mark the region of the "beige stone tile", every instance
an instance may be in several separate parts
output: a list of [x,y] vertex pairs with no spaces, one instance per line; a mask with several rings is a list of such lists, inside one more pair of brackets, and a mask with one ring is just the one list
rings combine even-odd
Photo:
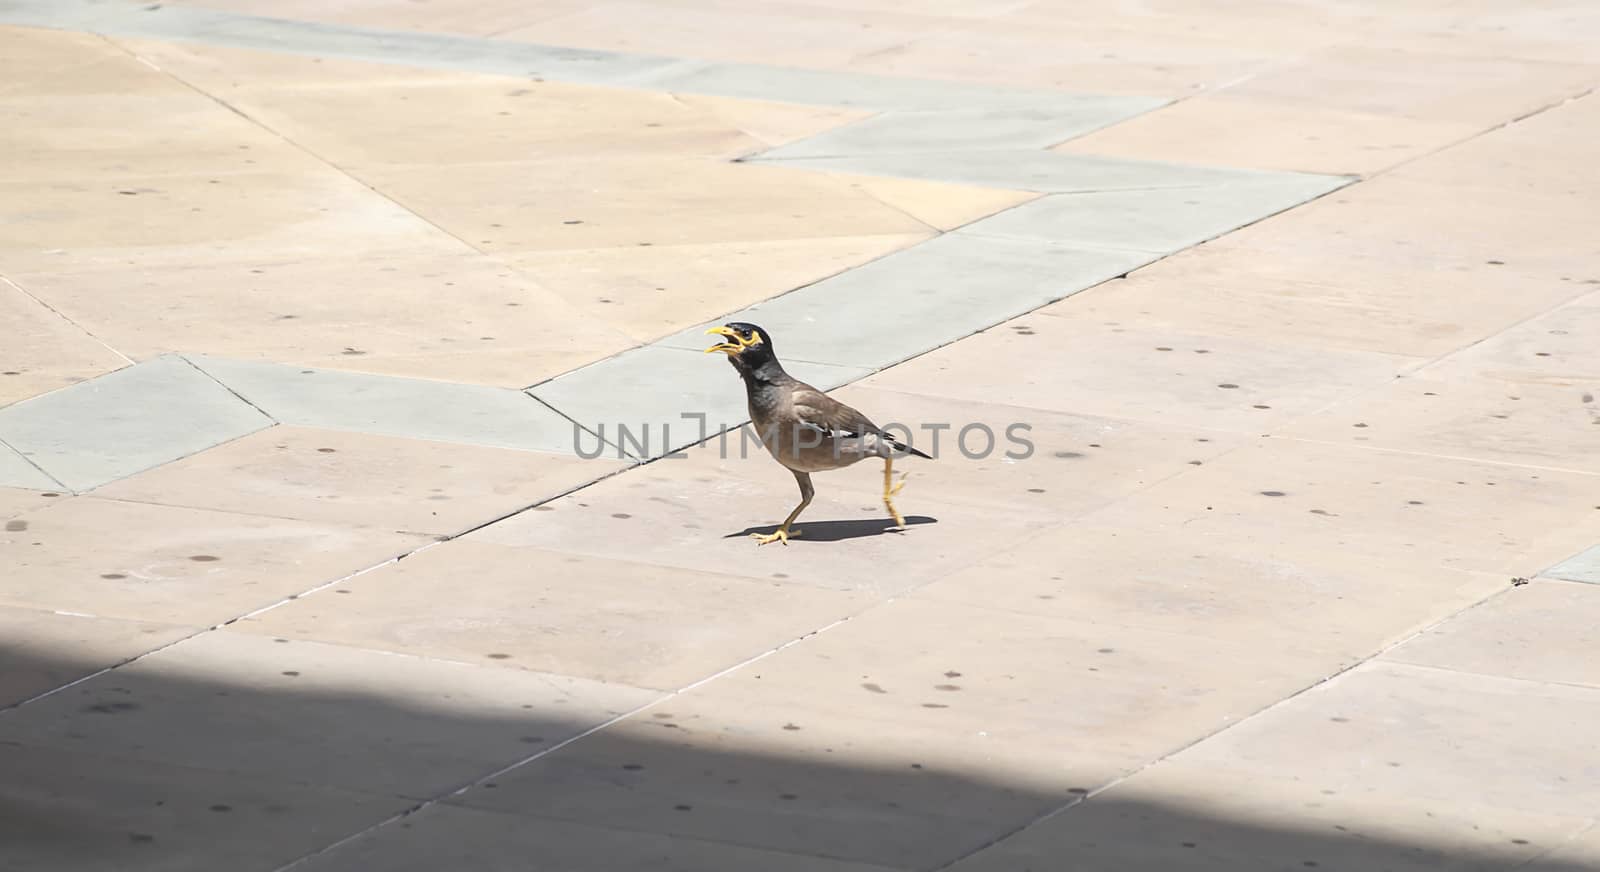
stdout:
[[1204,39],[1191,34],[1155,37],[1141,25],[1127,26],[1116,23],[1088,23],[1078,14],[1070,24],[1044,28],[1039,21],[1000,20],[992,22],[967,22],[887,51],[859,55],[850,65],[850,70],[890,75],[979,81],[997,84],[1052,88],[1087,93],[1180,96],[1236,80],[1268,64],[1278,52],[1242,47],[1237,39]]
[[[1577,288],[1573,283],[1532,277],[1525,272],[1478,261],[1452,263],[1404,254],[1405,250],[1352,252],[1349,238],[1374,216],[1369,208],[1347,201],[1328,205],[1318,231],[1342,217],[1345,229],[1319,236],[1290,229],[1253,234],[1246,242],[1235,235],[1192,248],[1135,271],[1124,279],[1078,296],[1050,311],[1081,319],[1270,341],[1294,340],[1318,348],[1373,352],[1432,358],[1455,351],[1570,299]],[[1298,222],[1299,210],[1261,225]],[[1322,201],[1300,208],[1321,209]],[[1413,220],[1430,220],[1417,213]]]
[[0,806],[8,810],[0,819],[0,864],[9,869],[71,869],[80,872],[211,872],[218,869],[273,869],[401,812],[413,801],[312,786],[294,786],[268,779],[188,766],[146,763],[84,749],[59,750],[7,742],[0,745],[0,767],[8,774],[0,783]]
[[[936,396],[933,385],[922,385],[928,394],[875,389],[870,380],[832,393],[936,459],[908,458],[895,462],[895,470],[907,473],[906,499],[976,505],[1018,517],[1061,519],[1083,515],[1209,460],[1249,439],[1212,431],[1189,430]],[[881,478],[847,473],[830,484],[871,498],[881,494]]]
[[1508,586],[1505,576],[1452,569],[1406,570],[1372,561],[1366,555],[1341,549],[1251,547],[1223,537],[1167,528],[1109,527],[1078,522],[1044,531],[1030,541],[919,588],[912,597],[1087,622],[1111,632],[1120,627],[1282,650],[1329,653],[1345,664],[1356,661]]
[[746,99],[690,94],[675,94],[674,98],[684,105],[704,110],[725,123],[744,132],[769,147],[781,145],[818,134],[873,115],[871,111],[836,107],[810,106]]
[[[1584,233],[1582,200],[1488,188],[1462,189],[1387,174],[1358,183],[1284,214],[1241,229],[1212,244],[1243,247],[1275,256],[1315,256],[1334,274],[1345,271],[1362,276],[1369,269],[1403,269],[1434,272],[1437,281],[1470,271],[1463,279],[1475,283],[1484,278],[1475,274],[1492,267],[1522,278],[1522,286],[1543,296],[1554,283],[1579,284],[1571,292],[1581,290],[1595,241]],[[1394,274],[1374,273],[1371,280],[1395,284]]]
[[1508,590],[1497,597],[1438,626],[1384,655],[1384,660],[1516,679],[1586,685],[1600,689],[1600,663],[1585,654],[1600,644],[1600,585],[1544,580]]
[[1572,96],[1593,85],[1595,66],[1499,58],[1475,58],[1390,47],[1353,44],[1327,47],[1279,67],[1260,72],[1226,89],[1228,94],[1293,103],[1311,102],[1329,109],[1385,114],[1424,120],[1468,122],[1488,128]]
[[58,500],[69,498],[59,492],[45,491],[7,487],[0,487],[0,519],[9,519],[47,506]]
[[497,789],[472,792],[456,800],[469,805],[584,822],[626,819],[637,829],[785,851],[822,843],[838,858],[926,869],[959,855],[1173,747],[1184,744],[1315,679],[1318,670],[1299,657],[1275,658],[1271,666],[1212,642],[1128,631],[1108,632],[1080,624],[947,604],[902,600],[887,604],[498,779]]
[[350,87],[258,89],[236,96],[233,102],[243,111],[326,160],[357,171],[392,165],[429,166],[445,164],[624,157],[658,159],[735,156],[761,148],[761,142],[718,118],[714,113],[682,104],[669,94],[491,76],[460,76],[447,81],[364,82]]
[[557,293],[586,314],[586,319],[609,324],[642,342],[658,338],[811,283],[921,242],[928,234],[769,240],[663,246],[627,246],[530,252],[506,256],[505,260],[538,284]]
[[1469,346],[1371,394],[1350,399],[1291,425],[1285,432],[1308,438],[1555,468],[1600,472],[1600,449],[1592,432],[1600,422],[1600,405],[1595,402],[1600,383],[1600,308],[1579,303],[1554,309]]
[[1387,45],[1398,49],[1429,50],[1466,56],[1513,57],[1534,61],[1593,62],[1593,54],[1582,50],[1593,42],[1600,29],[1600,21],[1593,8],[1577,1],[1540,6],[1503,7],[1489,0],[1474,0],[1469,4],[1431,8],[1424,6],[1404,11],[1377,3],[1367,3],[1367,12],[1383,22],[1404,23],[1400,27],[1368,28],[1371,44]]
[[479,248],[496,253],[619,246],[670,245],[924,233],[926,225],[832,177],[795,169],[707,160],[611,159],[367,171],[363,177],[388,195]]
[[[1539,192],[1465,188],[1416,181],[1403,177],[1385,177],[1364,184],[1358,193],[1370,198],[1375,211],[1385,211],[1398,218],[1402,213],[1417,223],[1410,231],[1390,238],[1389,245],[1419,245],[1430,254],[1453,251],[1460,260],[1524,271],[1532,275],[1583,278],[1582,273],[1592,272],[1592,257],[1597,245],[1581,226],[1587,199],[1562,195],[1546,195]],[[1372,239],[1391,228],[1381,226],[1365,228]]]
[[515,869],[537,856],[541,864],[569,872],[642,872],[667,868],[687,870],[762,870],[766,872],[892,872],[891,867],[841,862],[833,858],[758,850],[728,843],[678,839],[657,834],[519,817],[438,804],[408,818],[403,826],[386,827],[305,863],[304,870],[384,869],[390,872],[433,872],[440,869]]
[[1593,399],[1600,390],[1600,379],[1571,381],[1564,384],[1517,383],[1487,379],[1421,375],[1411,377],[1300,420],[1285,428],[1285,434],[1314,440],[1523,465],[1532,467],[1600,473],[1600,450],[1593,433],[1600,424],[1600,407]]
[[1562,306],[1439,361],[1422,370],[1419,374],[1431,378],[1455,380],[1465,377],[1492,379],[1511,387],[1532,386],[1575,387],[1592,385],[1600,381],[1600,293],[1590,293]]
[[1232,41],[1241,53],[1262,54],[1274,57],[1297,56],[1314,47],[1327,43],[1332,35],[1353,35],[1367,32],[1383,18],[1376,10],[1359,8],[1360,4],[1347,4],[1313,16],[1296,7],[1260,0],[1229,3],[1225,0],[1160,0],[1135,7],[1107,7],[1081,11],[1054,4],[1031,3],[1009,12],[986,27],[998,33],[1021,32],[1056,35],[1089,32],[1105,36],[1108,47],[1123,48],[1122,43],[1141,45],[1154,52],[1168,53],[1185,35],[1197,44],[1211,49]]
[[[355,258],[342,251],[324,250],[305,260],[163,265],[137,270],[107,268],[27,274],[17,279],[42,299],[128,353],[143,358],[171,352],[257,358],[367,372],[521,388],[625,349],[633,342],[541,285],[536,279],[482,255],[466,253]],[[112,283],[120,290],[113,296],[105,292]]]
[[105,619],[75,614],[5,607],[0,608],[0,643],[7,665],[0,677],[0,710],[183,638],[196,630],[186,627]]
[[1600,168],[1595,167],[1582,143],[1600,133],[1600,97],[1594,94],[1562,103],[1522,120],[1491,130],[1478,137],[1394,171],[1397,178],[1417,183],[1450,187],[1465,191],[1492,191],[1560,198],[1576,198],[1591,201],[1600,193]]
[[[948,19],[980,21],[997,17],[1033,5],[1027,0],[927,0],[916,5],[922,14],[933,15]],[[816,8],[829,10],[833,13],[870,11],[875,12],[894,12],[903,9],[905,5],[893,0],[807,0],[806,5]]]
[[774,2],[753,5],[721,0],[701,0],[697,3],[664,5],[630,0],[593,5],[568,15],[542,20],[532,26],[506,31],[500,38],[604,50],[815,68],[842,63],[859,54],[889,50],[907,41],[948,26],[940,18],[880,10],[856,10],[847,22],[837,16],[821,15],[804,3]]
[[1260,169],[1331,173],[1371,173],[1468,138],[1482,129],[1478,125],[1462,122],[1432,122],[1380,114],[1334,110],[1311,104],[1288,104],[1228,96],[1226,90],[1179,102],[1055,147],[1056,152]]
[[650,691],[543,674],[465,665],[308,642],[286,641],[217,629],[22,708],[0,720],[0,738],[62,750],[88,749],[147,762],[228,771],[243,779],[422,797],[457,787],[654,698]]
[[1594,476],[1273,438],[1238,450],[1183,475],[1136,494],[1092,516],[1094,523],[1183,533],[1230,542],[1233,547],[1284,558],[1316,560],[1329,550],[1341,551],[1402,578],[1407,573],[1447,568],[1514,576],[1528,576],[1594,543],[1600,516],[1594,509]]
[[[243,632],[352,645],[409,654],[542,671],[644,687],[678,689],[839,620],[874,601],[867,596],[710,572],[687,571],[460,539],[233,625]],[[442,586],[452,591],[447,601],[438,597]]]
[[855,177],[850,183],[861,190],[939,230],[950,230],[1021,204],[1035,198],[1036,194],[1029,192],[1008,191],[906,179]]
[[1592,725],[1600,714],[1600,690],[1479,675],[1389,663],[1367,664],[1184,752],[1177,760],[1225,769],[1239,777],[1285,777],[1348,797],[1454,801],[1466,796],[1483,805],[1531,814],[1566,815],[1594,809],[1600,796],[1600,778],[1596,778],[1597,740]]
[[1316,410],[1337,399],[1381,385],[1420,362],[1412,358],[1363,352],[1326,350],[1299,343],[1192,332],[1182,326],[1166,327],[1081,316],[1076,296],[875,375],[867,385],[953,398],[1177,426],[1260,434],[1290,418]]
[[[0,182],[95,182],[114,185],[118,179],[144,180],[151,188],[150,178],[177,175],[215,176],[265,172],[315,172],[322,166],[305,152],[222,105],[179,84],[175,93],[110,92],[85,95],[35,94],[0,96],[0,113],[15,121],[0,132],[0,151],[7,159],[0,167]],[[118,190],[137,189],[139,185],[126,185]]]
[[0,28],[0,98],[19,96],[73,96],[113,93],[128,95],[175,94],[185,92],[183,86],[156,70],[144,65],[99,35],[67,31],[4,26]]
[[[894,600],[670,703],[680,710],[702,698],[707,705],[743,701],[781,709],[792,704],[808,708],[814,718],[839,718],[875,722],[907,717],[931,733],[969,740],[951,748],[951,765],[962,759],[998,777],[1009,770],[1024,784],[1057,785],[1082,784],[1129,761],[1144,761],[1165,750],[1169,742],[1185,743],[1319,677],[1324,657],[1289,652],[1267,664],[1254,657],[1255,646],[1189,638],[1179,635],[915,598]],[[1039,742],[1053,748],[1053,762],[1039,768],[1037,755],[1015,747]],[[856,734],[857,743],[894,742],[898,737],[865,731]],[[1016,668],[1026,663],[1053,664],[1049,670]],[[977,760],[992,756],[996,768],[987,771]]]
[[219,176],[93,177],[77,180],[0,182],[0,261],[14,274],[118,265],[139,268],[162,265],[297,259],[338,251],[363,251],[374,257],[403,252],[414,255],[462,252],[463,245],[356,181],[332,170],[302,173],[240,173]]
[[417,548],[430,537],[388,531],[84,497],[78,497],[18,516],[0,536],[0,555],[9,569],[0,601],[12,606],[80,612],[100,616],[169,623],[207,625],[227,620]]
[[1581,817],[1532,814],[1477,803],[1474,794],[1449,798],[1351,797],[1294,780],[1166,761],[1055,817],[1045,820],[951,868],[955,872],[1060,868],[1063,861],[1083,870],[1178,869],[1218,872],[1245,869],[1382,869],[1391,872],[1456,872],[1517,867],[1587,825]]
[[1038,518],[997,513],[988,507],[938,501],[918,496],[914,482],[895,500],[910,529],[896,534],[881,500],[882,464],[864,462],[848,469],[814,476],[816,498],[794,526],[802,533],[787,545],[758,546],[747,534],[753,531],[771,532],[800,500],[795,480],[750,436],[741,459],[740,436],[732,433],[721,448],[716,437],[681,459],[663,459],[473,533],[467,540],[540,548],[571,554],[624,559],[642,564],[719,572],[878,595],[897,594],[1002,549],[1044,526]]
[[0,55],[0,70],[4,71],[8,83],[30,71],[101,61],[116,56],[120,53],[95,34],[10,25],[0,26],[0,45],[5,46],[5,52]]
[[127,361],[80,328],[38,302],[10,281],[0,276],[0,322],[6,325],[6,340],[0,350],[0,407],[41,394],[126,366]]
[[349,432],[278,426],[102,487],[96,495],[118,500],[282,517],[361,527],[435,534],[452,534],[550,498],[624,467],[619,461],[435,442]]

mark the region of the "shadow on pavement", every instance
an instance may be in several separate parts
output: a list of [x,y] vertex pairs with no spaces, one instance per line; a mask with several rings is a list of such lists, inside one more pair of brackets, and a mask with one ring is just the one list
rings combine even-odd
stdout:
[[[962,872],[1204,870],[1394,870],[1479,870],[1513,868],[1545,846],[1469,847],[1411,844],[1321,816],[1301,830],[1232,819],[1203,802],[1141,800],[1117,788],[1091,798],[1040,762],[1042,789],[945,769],[938,758],[919,762],[865,760],[849,747],[818,747],[827,725],[806,733],[783,712],[741,712],[741,727],[674,715],[676,698],[504,773],[490,775],[592,728],[609,715],[575,700],[475,712],[435,686],[412,695],[381,695],[359,686],[305,692],[253,674],[225,683],[188,676],[147,660],[0,713],[0,868],[9,872],[184,870],[272,871],[403,813],[388,824],[294,868],[386,872],[569,872],[938,869],[1071,802],[1080,803],[1042,825],[1050,840],[1027,837],[1032,854],[990,850],[953,868]],[[94,670],[65,652],[16,649],[0,641],[5,674],[86,675]],[[1581,865],[1546,862],[1540,872],[1581,872]],[[1223,798],[1243,785],[1217,784]],[[269,677],[278,666],[251,663]]]
[[[834,542],[900,532],[887,517],[873,519],[821,521],[797,521],[794,529],[799,533],[791,532],[791,536],[797,540],[816,542]],[[746,537],[756,534],[766,535],[776,531],[778,524],[750,527],[723,535],[724,539]],[[926,516],[904,516],[907,527],[938,523],[937,519]]]

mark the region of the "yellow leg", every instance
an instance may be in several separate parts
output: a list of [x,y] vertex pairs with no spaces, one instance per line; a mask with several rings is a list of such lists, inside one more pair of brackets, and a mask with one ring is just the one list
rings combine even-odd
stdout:
[[892,459],[885,458],[883,502],[894,520],[896,528],[905,529],[904,520],[892,502],[891,497],[902,489],[904,485],[904,477],[898,482],[893,482]]
[[771,534],[763,534],[751,533],[751,537],[756,539],[758,546],[777,541],[787,545],[789,537],[797,537],[801,534],[801,530],[791,530],[790,526],[801,513],[810,503],[815,493],[807,473],[793,472],[801,489],[802,500],[775,531]]

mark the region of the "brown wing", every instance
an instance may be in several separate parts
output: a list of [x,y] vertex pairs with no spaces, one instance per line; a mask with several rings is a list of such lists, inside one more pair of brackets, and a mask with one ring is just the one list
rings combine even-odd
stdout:
[[880,433],[879,429],[863,414],[807,385],[802,385],[795,390],[791,397],[792,410],[796,418],[805,425],[820,430],[836,438],[859,438],[867,435]]
[[808,385],[800,384],[791,397],[791,408],[795,418],[804,426],[815,429],[832,438],[864,440],[870,453],[872,444],[885,445],[894,452],[906,452],[920,457],[932,459],[929,455],[911,446],[894,435],[881,429],[862,413],[824,394]]

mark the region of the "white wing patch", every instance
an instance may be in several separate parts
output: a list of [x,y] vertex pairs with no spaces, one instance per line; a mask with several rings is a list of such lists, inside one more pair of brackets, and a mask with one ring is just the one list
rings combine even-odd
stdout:
[[800,418],[799,426],[803,429],[821,434],[828,438],[844,440],[859,438],[860,434],[846,429],[830,428]]

